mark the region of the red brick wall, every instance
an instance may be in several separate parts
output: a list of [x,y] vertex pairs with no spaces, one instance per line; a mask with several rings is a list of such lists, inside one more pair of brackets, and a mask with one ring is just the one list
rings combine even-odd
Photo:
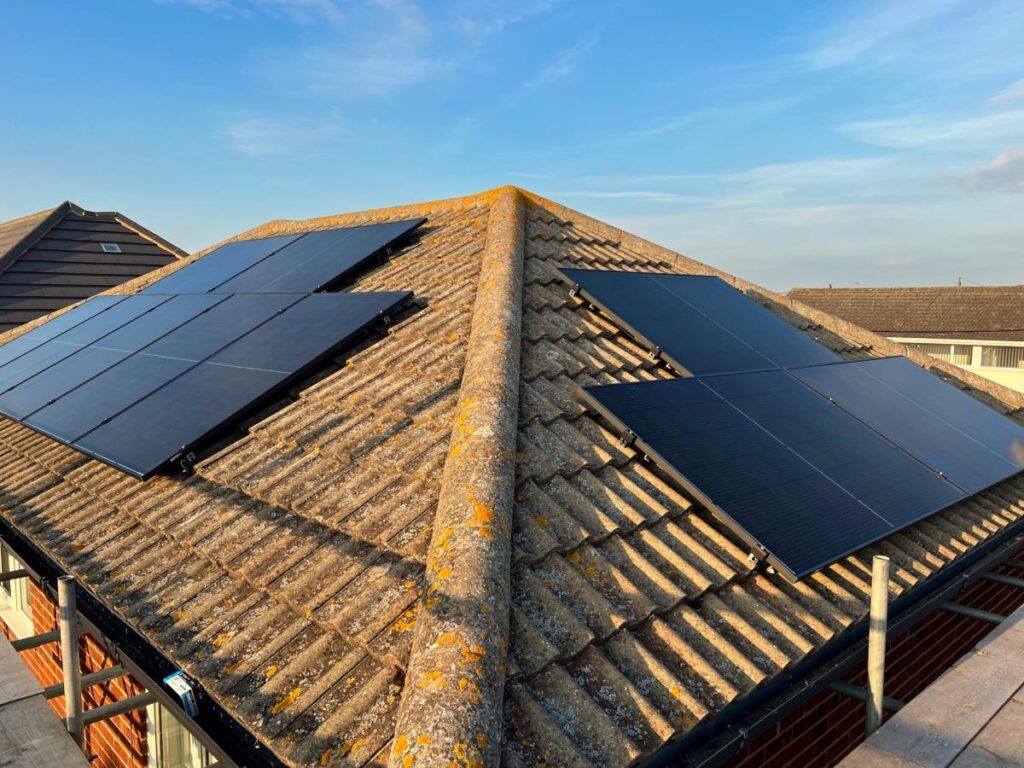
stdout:
[[[144,768],[147,764],[146,713],[141,709],[87,726],[85,730],[85,751],[95,768]],[[20,653],[22,658],[38,681],[44,686],[62,682],[60,643],[52,643]],[[128,676],[87,688],[83,693],[83,707],[87,710],[141,693],[144,689]],[[42,633],[57,629],[57,607],[36,584],[31,583],[31,604],[34,633]],[[82,633],[79,644],[79,656],[83,674],[113,666],[114,662],[99,643]],[[58,717],[64,717],[64,698],[58,697],[49,702]],[[0,619],[0,628],[9,639],[13,639],[13,635]]]
[[[828,690],[816,695],[740,751],[727,765],[731,768],[827,768],[835,765],[864,740],[865,704]],[[920,693],[995,628],[994,624],[938,610],[919,622],[900,636],[890,637],[887,644],[885,692],[887,696],[906,702]],[[956,596],[952,601],[1007,616],[1024,603],[1024,589],[979,578]],[[854,685],[866,686],[866,669],[862,664],[859,669],[843,678]],[[1001,572],[1024,578],[1024,570],[1002,566]]]

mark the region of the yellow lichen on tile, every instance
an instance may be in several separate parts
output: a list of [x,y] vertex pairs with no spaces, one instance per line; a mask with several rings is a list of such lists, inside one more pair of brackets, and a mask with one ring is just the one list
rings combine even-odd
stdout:
[[435,670],[424,675],[419,682],[419,686],[427,690],[436,691],[443,689],[446,685],[447,681],[443,673]]
[[278,715],[294,702],[301,694],[302,690],[301,688],[294,688],[291,692],[284,696],[280,696],[276,698],[274,706],[272,710],[272,715]]

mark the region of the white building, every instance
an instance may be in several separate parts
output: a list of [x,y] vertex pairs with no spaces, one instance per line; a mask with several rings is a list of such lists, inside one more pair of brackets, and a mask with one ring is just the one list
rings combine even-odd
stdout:
[[789,292],[789,297],[844,319],[1014,389],[1024,392],[1024,285],[955,287],[796,289]]

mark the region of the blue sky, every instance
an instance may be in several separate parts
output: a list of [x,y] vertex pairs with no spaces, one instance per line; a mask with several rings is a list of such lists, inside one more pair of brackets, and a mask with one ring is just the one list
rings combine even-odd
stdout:
[[91,3],[7,0],[0,32],[0,220],[48,207],[66,198],[93,209],[118,209],[191,251],[271,218],[297,218],[465,194],[506,183],[518,184],[764,285],[783,291],[795,285],[953,284],[960,275],[976,284],[1024,281],[1024,2],[993,0],[825,3],[579,2],[548,0],[98,0]]

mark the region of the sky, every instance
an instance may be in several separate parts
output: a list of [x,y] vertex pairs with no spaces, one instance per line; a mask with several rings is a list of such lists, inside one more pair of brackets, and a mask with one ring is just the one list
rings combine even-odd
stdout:
[[777,291],[799,286],[922,285],[1024,283],[1024,4],[1017,0],[926,0],[810,3],[797,2],[394,0],[5,0],[0,52],[0,221],[47,208],[67,198],[92,210],[118,210],[191,252],[272,218],[301,218],[468,194],[513,183]]

